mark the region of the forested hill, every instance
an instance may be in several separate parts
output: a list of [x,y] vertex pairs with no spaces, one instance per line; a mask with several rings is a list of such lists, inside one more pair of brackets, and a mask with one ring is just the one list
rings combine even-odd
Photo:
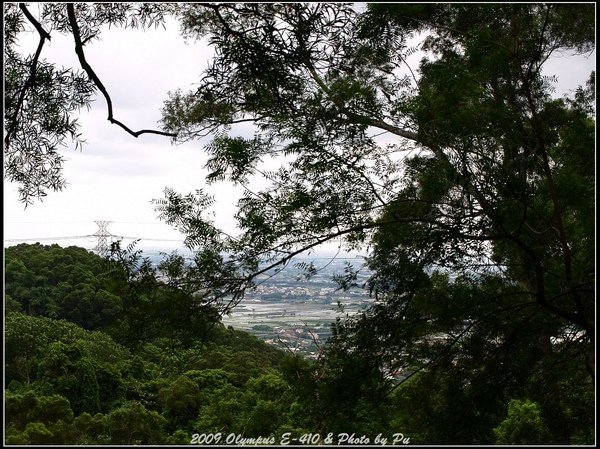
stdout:
[[[401,436],[411,443],[479,444],[554,441],[543,410],[545,393],[537,389],[543,384],[535,373],[500,382],[500,374],[480,369],[469,383],[463,382],[460,365],[453,371],[419,369],[403,373],[401,385],[396,371],[374,369],[378,354],[355,351],[349,355],[339,352],[339,345],[356,345],[339,332],[344,323],[337,321],[332,327],[332,342],[322,344],[320,358],[313,362],[269,346],[248,334],[223,326],[213,306],[199,306],[198,300],[138,259],[106,260],[82,248],[23,244],[5,249],[5,443],[15,445],[155,444],[238,443],[243,439],[262,438],[274,444],[296,437],[295,443],[339,443],[351,435],[373,443],[378,436],[389,444]],[[594,439],[594,392],[588,377],[575,368],[548,370],[562,390],[553,410],[563,416],[573,443],[588,444]],[[370,338],[365,333],[356,338]]]
[[5,249],[6,441],[10,444],[189,444],[194,433],[226,430],[246,435],[266,436],[287,431],[302,431],[302,422],[294,413],[294,391],[284,373],[285,354],[247,334],[216,324],[210,328],[208,312],[195,310],[190,299],[181,292],[156,280],[144,279],[147,285],[129,280],[121,268],[81,248],[23,244]]
[[[237,443],[237,436],[278,444],[390,443],[400,441],[426,445],[591,445],[595,443],[596,322],[596,156],[596,5],[576,2],[420,3],[262,2],[94,3],[44,2],[39,5],[7,2],[4,7],[5,179],[23,205],[31,205],[75,182],[73,192],[60,201],[64,208],[40,209],[36,226],[79,220],[83,208],[122,220],[124,239],[166,243],[167,231],[138,232],[149,199],[156,216],[194,256],[190,261],[171,253],[155,265],[132,245],[123,249],[114,244],[106,261],[81,249],[22,245],[6,250],[6,433],[9,444]],[[298,277],[313,284],[329,272],[343,293],[368,292],[360,307],[334,294],[321,299],[293,287],[314,310],[314,325],[325,332],[316,335],[291,306],[281,310],[281,318],[294,316],[294,328],[288,334],[278,318],[268,339],[286,345],[284,338],[306,341],[282,353],[224,325],[220,318],[246,307],[245,328],[272,324],[253,322],[279,299],[284,266],[300,267]],[[365,252],[364,270],[353,263],[320,265],[297,259],[325,247]],[[89,152],[67,170],[63,146],[80,148],[89,136]],[[107,115],[106,127],[84,120],[86,108]],[[13,224],[29,222],[34,216],[20,214],[8,195]],[[320,305],[339,304],[335,316],[319,317]],[[160,111],[157,127],[128,118],[146,118]],[[180,42],[155,33],[163,27],[177,32]],[[104,221],[98,221],[98,236],[115,236]],[[274,274],[271,298],[257,298],[265,290]],[[176,156],[164,148],[168,141],[180,147]],[[307,350],[314,360],[293,355],[294,350]],[[164,191],[150,200],[159,180]],[[180,52],[182,41],[198,47]]]

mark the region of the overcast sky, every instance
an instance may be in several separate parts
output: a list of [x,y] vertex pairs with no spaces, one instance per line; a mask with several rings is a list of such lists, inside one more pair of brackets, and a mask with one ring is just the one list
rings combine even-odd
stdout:
[[[168,137],[143,135],[136,139],[106,120],[106,102],[99,96],[90,111],[81,111],[81,131],[86,142],[81,152],[68,148],[61,152],[65,156],[64,175],[69,185],[61,192],[49,192],[42,202],[37,201],[26,208],[18,201],[17,186],[4,181],[4,239],[89,235],[97,231],[94,220],[114,221],[108,228],[113,234],[150,238],[181,239],[181,235],[157,219],[150,200],[161,196],[166,185],[185,193],[203,186],[203,142],[197,142],[173,146]],[[200,44],[185,45],[177,26],[172,23],[165,30],[161,28],[144,31],[113,29],[103,33],[100,40],[86,46],[86,57],[110,92],[116,117],[133,129],[157,128],[161,107],[169,91],[191,88],[207,64],[211,51]],[[79,67],[70,38],[54,33],[43,54],[49,60],[68,67]],[[232,202],[218,194],[224,189],[216,189],[215,193],[223,211],[231,214]],[[32,33],[26,38],[30,48],[35,48],[36,36]],[[177,242],[153,242],[152,246],[179,246]],[[74,243],[84,245],[86,240]],[[91,237],[88,246],[95,242]],[[232,223],[222,223],[231,228]]]
[[[108,228],[113,234],[145,238],[140,246],[179,248],[182,235],[159,221],[150,201],[154,198],[161,198],[163,189],[168,186],[183,194],[202,188],[214,194],[216,199],[216,223],[229,232],[236,232],[233,217],[237,195],[223,182],[208,187],[204,183],[205,172],[202,168],[206,160],[202,149],[205,142],[198,141],[176,146],[172,145],[167,137],[143,135],[136,139],[106,120],[106,105],[103,97],[98,97],[90,111],[82,111],[80,118],[82,136],[87,142],[80,153],[69,147],[62,151],[65,158],[64,175],[69,185],[61,192],[49,192],[42,202],[37,201],[26,208],[18,200],[17,186],[4,181],[4,245],[13,245],[15,239],[23,239],[93,235],[97,230],[94,220],[112,221]],[[213,51],[199,43],[185,44],[175,23],[171,21],[166,30],[161,28],[143,31],[112,29],[101,34],[101,39],[85,46],[87,58],[111,94],[115,117],[134,129],[157,127],[161,108],[169,90],[193,88]],[[595,53],[587,58],[558,57],[548,62],[548,74],[557,74],[559,81],[556,94],[560,96],[585,82],[595,65]],[[60,65],[79,68],[70,38],[53,33],[51,42],[46,44],[42,56]],[[75,244],[91,248],[96,243],[94,238],[76,240],[56,240],[60,245]],[[38,37],[31,31],[23,40],[24,51],[34,52]],[[39,240],[49,245],[52,240]],[[147,239],[166,239],[161,241]]]

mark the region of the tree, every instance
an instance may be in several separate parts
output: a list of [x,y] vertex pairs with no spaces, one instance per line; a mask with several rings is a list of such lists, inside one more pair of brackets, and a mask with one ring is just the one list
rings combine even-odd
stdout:
[[[382,373],[400,371],[448,386],[442,401],[449,402],[458,392],[484,412],[481,425],[456,437],[462,442],[490,443],[502,409],[512,398],[533,396],[554,443],[568,443],[579,423],[570,417],[564,397],[578,397],[589,407],[586,395],[564,393],[565,373],[579,377],[587,369],[584,390],[592,392],[595,369],[594,170],[594,77],[571,98],[556,99],[551,96],[554,79],[542,73],[550,56],[559,52],[582,54],[594,49],[595,21],[591,4],[374,4],[361,14],[347,4],[318,3],[258,4],[193,3],[173,9],[188,37],[207,37],[217,54],[194,92],[175,92],[164,105],[163,131],[179,140],[215,135],[208,147],[208,182],[229,181],[244,188],[236,216],[241,233],[237,236],[224,235],[205,215],[213,200],[201,190],[187,196],[168,189],[155,205],[161,217],[187,235],[186,244],[197,252],[189,277],[179,277],[208,304],[219,304],[222,312],[235,305],[258,275],[269,272],[322,243],[343,239],[348,247],[369,246],[372,277],[367,284],[377,303],[365,313],[337,324],[323,363],[325,383],[321,397],[334,398],[346,378],[357,395],[350,408],[358,411],[367,392],[395,389]],[[82,55],[83,41],[94,36],[95,24],[113,21],[124,24],[148,10],[126,6],[120,14],[102,16],[110,7],[56,5],[46,19],[73,34],[83,69],[111,104]],[[407,42],[419,33],[423,36],[419,79],[405,61],[414,51]],[[251,138],[237,135],[235,124],[252,123],[257,133]],[[26,10],[13,8],[10,15],[15,31]],[[249,182],[263,176],[269,187],[254,192]],[[280,157],[284,164],[272,171],[261,162]],[[24,75],[12,92],[29,92]],[[376,134],[384,132],[389,143],[380,144]],[[489,408],[482,399],[489,394],[493,400]],[[498,389],[489,393],[491,378]],[[79,22],[93,24],[80,30]]]
[[120,444],[133,445],[135,444],[152,445],[164,443],[165,437],[164,428],[166,424],[166,419],[154,411],[149,411],[141,404],[137,402],[128,402],[121,407],[113,411],[107,415],[108,429],[112,441]]
[[122,302],[119,296],[122,292],[126,283],[115,281],[114,269],[111,277],[111,269],[102,258],[82,248],[73,247],[61,248],[57,245],[47,246],[37,244],[31,245],[21,244],[6,249],[6,291],[12,298],[20,303],[21,307],[27,314],[45,316],[58,319],[67,319],[89,329],[105,328],[115,324],[122,309]]
[[[94,5],[82,3],[74,4],[43,4],[40,17],[34,17],[26,3],[8,3],[3,6],[4,19],[5,101],[4,119],[5,127],[4,148],[5,178],[20,184],[19,191],[21,200],[27,204],[46,195],[48,189],[61,190],[66,183],[61,174],[63,159],[57,151],[60,146],[65,146],[70,138],[78,147],[83,143],[75,114],[84,107],[90,107],[96,90],[100,91],[106,101],[109,121],[119,126],[135,137],[145,133],[172,135],[158,130],[132,130],[114,116],[111,97],[92,67],[86,61],[84,45],[97,38],[103,25],[111,25],[136,28],[155,26],[163,23],[165,14],[174,9],[170,4],[124,4]],[[41,54],[53,31],[72,35],[81,69],[59,68],[43,59]],[[16,49],[19,33],[25,30],[26,24],[33,26],[40,39],[35,54],[24,57]]]
[[[223,244],[212,224],[202,219],[201,210],[210,200],[202,195],[185,197],[169,191],[157,208],[168,221],[190,235],[190,244],[205,252],[238,248],[238,282],[251,280],[260,260],[273,260],[268,269],[322,242],[344,236],[348,244],[367,242],[372,244],[370,289],[380,302],[363,315],[338,325],[329,353],[329,362],[349,378],[358,365],[371,370],[451,370],[464,376],[463,386],[497,369],[503,390],[497,401],[507,401],[512,391],[536,381],[543,417],[553,431],[553,442],[568,443],[570,436],[557,376],[532,376],[531,369],[544,374],[573,363],[589,371],[588,389],[594,376],[594,174],[581,162],[594,158],[593,78],[573,99],[551,99],[552,78],[541,75],[549,56],[558,51],[585,52],[593,48],[594,20],[591,7],[579,5],[374,5],[361,17],[345,5],[193,5],[183,12],[183,26],[192,36],[209,36],[218,54],[195,92],[175,94],[165,105],[164,125],[183,139],[210,133],[218,134],[208,147],[210,180],[228,179],[247,188],[239,203],[238,222],[244,234]],[[408,54],[407,36],[426,31],[419,80],[401,74]],[[281,153],[292,161],[275,172],[262,172],[260,160]],[[256,124],[256,137],[245,140],[230,131],[232,124],[247,121]],[[271,187],[255,193],[247,185],[250,176],[259,173],[271,181]],[[388,132],[399,140],[386,147],[376,144],[372,129]],[[483,440],[491,439],[489,422]],[[230,293],[241,287],[231,282]],[[461,436],[468,443],[475,434]]]
[[63,420],[69,422],[73,420],[73,412],[70,407],[67,399],[59,395],[45,396],[36,395],[32,390],[24,394],[14,394],[9,392],[5,402],[8,420],[7,425],[13,427],[22,429],[32,422],[38,422],[44,424],[49,425],[59,420]]
[[546,431],[541,416],[539,408],[537,404],[527,401],[511,400],[508,407],[508,417],[494,431],[496,435],[496,442],[499,444],[534,444],[540,441]]
[[174,430],[179,429],[184,426],[197,417],[201,403],[200,398],[200,391],[197,384],[185,376],[181,376],[168,386],[160,390],[158,398],[166,415],[170,418],[174,425]]
[[164,258],[155,269],[148,257],[142,257],[142,250],[134,250],[134,244],[123,250],[118,243],[114,243],[109,257],[113,275],[124,280],[127,286],[121,293],[124,304],[124,314],[117,332],[119,340],[130,346],[135,346],[154,338],[170,338],[187,346],[195,341],[205,339],[212,328],[220,319],[219,310],[209,301],[204,301],[201,295],[195,293],[195,289],[199,287],[196,281],[189,283],[188,279],[193,278],[194,270],[190,270],[185,267],[183,257],[173,254]]
[[54,386],[55,391],[68,399],[75,413],[87,412],[91,414],[97,413],[100,408],[99,386],[94,365],[87,350],[85,342],[78,341],[73,344],[66,345],[61,342],[55,342],[48,347],[47,353],[40,361],[38,365],[38,377]]
[[6,249],[6,292],[10,296],[8,304],[14,308],[18,305],[26,314],[68,320],[90,330],[103,329],[120,343],[131,346],[151,337],[171,336],[186,342],[204,337],[219,318],[217,311],[200,301],[186,283],[180,280],[189,278],[190,274],[184,266],[182,257],[173,255],[165,258],[157,268],[168,280],[159,280],[159,272],[152,265],[149,259],[140,257],[141,251],[121,250],[116,244],[109,261],[82,248],[21,244]]

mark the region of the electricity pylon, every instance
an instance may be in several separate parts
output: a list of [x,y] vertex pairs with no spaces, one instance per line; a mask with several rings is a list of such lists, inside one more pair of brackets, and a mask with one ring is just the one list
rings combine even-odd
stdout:
[[109,251],[108,237],[112,235],[107,230],[107,226],[112,222],[108,221],[102,221],[99,220],[95,221],[99,228],[97,232],[93,235],[98,237],[97,245],[94,249],[99,255],[103,257],[107,255]]

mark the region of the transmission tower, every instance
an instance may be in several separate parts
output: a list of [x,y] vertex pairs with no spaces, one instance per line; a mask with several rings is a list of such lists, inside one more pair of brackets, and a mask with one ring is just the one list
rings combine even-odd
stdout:
[[109,250],[108,237],[112,235],[108,232],[107,227],[111,222],[109,221],[102,221],[99,220],[95,221],[99,228],[97,232],[93,235],[98,237],[97,245],[94,249],[99,255],[103,257],[107,255]]

